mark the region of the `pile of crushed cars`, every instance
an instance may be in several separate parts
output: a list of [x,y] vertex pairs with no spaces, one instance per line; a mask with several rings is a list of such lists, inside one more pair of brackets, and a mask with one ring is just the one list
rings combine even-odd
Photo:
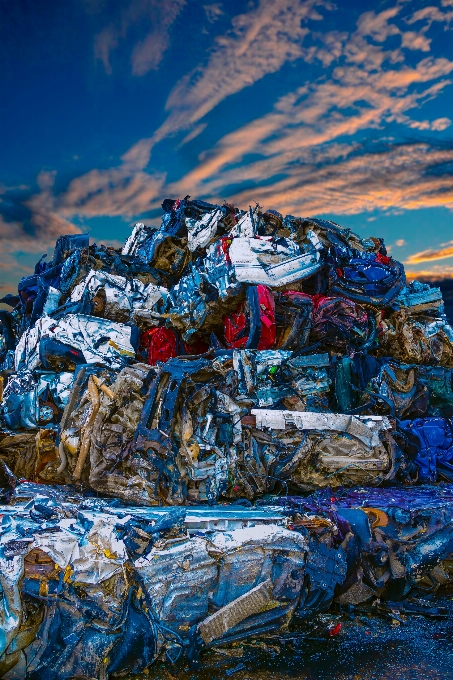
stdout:
[[250,637],[283,635],[294,622],[306,625],[321,611],[364,606],[419,611],[409,598],[420,589],[435,591],[449,582],[453,539],[453,332],[444,313],[441,290],[416,281],[407,284],[403,266],[389,255],[381,238],[362,238],[329,220],[290,217],[256,206],[245,211],[228,204],[220,206],[189,198],[165,201],[159,230],[137,224],[121,250],[89,243],[87,235],[60,236],[50,263],[41,258],[33,275],[21,280],[17,295],[4,296],[1,318],[0,509],[0,676],[8,679],[125,678],[144,672],[158,658],[200,667],[203,650]]

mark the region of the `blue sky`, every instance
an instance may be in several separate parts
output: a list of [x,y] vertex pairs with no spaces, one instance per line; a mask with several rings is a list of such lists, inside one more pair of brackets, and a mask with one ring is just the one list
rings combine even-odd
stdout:
[[264,0],[205,3],[189,0],[0,0],[0,284],[4,292],[13,288],[45,251],[51,255],[53,242],[59,234],[88,230],[93,240],[118,244],[126,238],[136,220],[158,225],[162,199],[190,196],[216,201],[227,200],[243,208],[255,203],[298,216],[327,216],[365,236],[384,236],[393,256],[405,263],[408,272],[436,277],[453,275],[453,0],[392,2],[305,0]]

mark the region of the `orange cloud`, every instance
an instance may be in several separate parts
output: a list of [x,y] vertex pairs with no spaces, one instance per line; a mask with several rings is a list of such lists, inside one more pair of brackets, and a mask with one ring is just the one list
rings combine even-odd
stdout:
[[131,216],[140,214],[150,209],[161,195],[165,180],[165,175],[161,173],[149,174],[142,169],[149,163],[151,139],[143,139],[138,142],[122,156],[122,164],[102,171],[95,169],[71,181],[67,189],[58,199],[58,208],[62,214],[69,216],[80,215],[89,217],[102,215],[117,216]]
[[[264,75],[278,71],[284,63],[302,58],[309,62],[319,59],[325,66],[344,55],[347,65],[357,65],[365,83],[369,84],[377,78],[387,90],[402,87],[408,88],[411,82],[423,82],[423,67],[429,65],[421,63],[414,76],[414,69],[382,70],[384,62],[402,64],[405,58],[403,48],[417,51],[430,52],[430,41],[425,35],[432,20],[449,22],[450,13],[423,11],[413,14],[410,24],[422,20],[429,22],[416,31],[400,29],[393,21],[402,10],[402,4],[380,12],[365,12],[358,18],[356,31],[351,35],[335,31],[311,34],[322,44],[304,48],[303,41],[308,32],[305,21],[323,18],[314,10],[317,5],[330,10],[334,7],[324,0],[306,0],[303,4],[296,0],[260,0],[258,7],[233,18],[231,31],[217,38],[207,64],[199,66],[180,80],[169,95],[166,106],[170,116],[155,133],[155,142],[194,125],[224,99],[261,79]],[[390,36],[400,36],[400,46],[388,51],[382,46]],[[345,86],[350,67],[336,69],[334,80],[339,79]],[[425,80],[436,77],[432,71]],[[381,45],[370,43],[368,37]],[[407,78],[402,81],[401,70]],[[357,73],[352,77],[356,85]]]
[[406,264],[416,264],[424,262],[439,260],[448,258],[453,257],[453,246],[449,246],[451,247],[447,247],[436,249],[430,249],[419,252],[412,255],[406,260]]
[[386,39],[392,35],[396,35],[401,32],[395,24],[390,24],[388,20],[396,17],[400,10],[400,7],[396,6],[395,7],[388,9],[377,14],[371,11],[362,14],[357,22],[357,31],[360,35],[369,36],[378,42],[385,42]]
[[217,37],[206,64],[201,64],[177,83],[168,97],[166,108],[169,114],[167,119],[155,134],[155,140],[159,141],[177,132],[191,127],[227,97],[240,91],[258,81],[267,74],[278,72],[284,63],[293,61],[305,55],[303,41],[309,31],[305,23],[309,20],[322,20],[321,15],[315,10],[316,6],[332,9],[332,5],[325,0],[260,0],[258,6],[232,19],[232,29],[224,35]]
[[[428,26],[435,21],[443,23],[448,23],[453,20],[453,12],[442,12],[439,7],[429,6],[416,11],[411,17],[406,20],[409,25],[419,21],[428,21]],[[445,6],[453,6],[453,2],[443,0],[442,5]]]
[[423,269],[416,271],[410,271],[406,270],[406,279],[410,281],[415,279],[420,280],[432,280],[449,279],[453,279],[453,267],[445,269],[438,269],[434,268],[430,269]]
[[141,76],[152,70],[157,69],[170,43],[170,28],[179,14],[185,3],[185,0],[175,0],[164,2],[158,0],[158,2],[151,2],[151,13],[153,28],[143,41],[139,41],[135,46],[131,56],[132,73],[137,76]]
[[[204,192],[216,178],[225,185],[226,168],[234,165],[238,183],[242,178],[249,180],[271,175],[269,171],[263,175],[264,164],[237,167],[247,155],[261,156],[269,159],[270,170],[277,174],[285,172],[287,167],[294,163],[300,163],[309,150],[333,141],[340,136],[353,135],[360,130],[376,128],[387,122],[394,121],[413,127],[431,127],[436,130],[445,129],[450,123],[449,119],[438,119],[431,124],[424,125],[408,117],[408,111],[418,107],[425,99],[435,97],[449,84],[450,80],[437,80],[453,72],[453,60],[425,58],[414,68],[408,67],[368,74],[362,67],[346,66],[335,69],[331,80],[302,87],[278,100],[274,107],[274,111],[226,135],[210,150],[200,157],[200,163],[180,181],[181,190]],[[435,80],[439,81],[424,89],[415,92],[413,86]],[[260,176],[253,176],[253,167],[260,167]]]
[[[267,207],[272,207],[291,214],[307,215],[334,212],[338,214],[353,214],[378,210],[401,209],[412,210],[424,207],[445,207],[453,209],[453,187],[450,174],[435,171],[453,162],[453,149],[438,149],[427,144],[406,144],[366,150],[356,144],[331,144],[325,147],[311,149],[307,147],[302,158],[297,162],[292,150],[223,171],[197,182],[189,183],[186,178],[167,187],[170,194],[181,195],[188,193],[204,196],[208,200],[229,200],[238,205],[247,204],[252,199]],[[234,185],[245,187],[233,192],[228,188]],[[190,177],[197,179],[194,171]],[[271,182],[271,177],[279,178]]]
[[[53,250],[56,239],[62,234],[80,233],[81,229],[62,216],[56,205],[57,199],[52,191],[56,173],[50,172],[41,172],[37,178],[37,183],[40,189],[38,193],[26,196],[22,200],[18,197],[15,202],[17,210],[11,214],[6,211],[6,219],[0,214],[0,234],[1,250],[0,254],[1,262],[6,263],[9,270],[15,266],[9,255],[16,252],[39,253],[49,249]],[[22,219],[23,213],[30,213],[28,218]],[[3,201],[0,197],[0,210]],[[7,195],[8,188],[3,193]]]
[[[120,164],[103,170],[95,169],[71,181],[66,191],[55,197],[52,192],[52,178],[41,176],[41,191],[28,199],[27,204],[44,233],[51,235],[77,229],[70,221],[74,215],[89,217],[103,215],[133,217],[159,207],[163,193],[178,196],[189,194],[212,200],[227,199],[244,206],[252,199],[292,214],[351,214],[376,210],[453,207],[453,188],[447,168],[453,159],[453,150],[424,143],[363,148],[356,143],[337,143],[365,129],[372,138],[377,131],[393,121],[410,129],[444,131],[452,122],[445,116],[430,122],[412,114],[428,100],[435,99],[450,83],[453,61],[427,56],[426,22],[439,19],[432,11],[413,15],[409,23],[423,22],[421,30],[404,30],[403,4],[380,13],[366,12],[358,19],[357,29],[350,34],[335,31],[312,33],[314,46],[304,47],[308,20],[316,20],[322,26],[316,7],[333,8],[326,0],[261,0],[246,13],[233,17],[231,30],[216,39],[207,61],[176,84],[167,101],[168,119],[152,136],[138,141],[122,156]],[[189,173],[168,185],[164,173],[146,171],[154,143],[183,129],[189,132],[179,145],[186,143],[202,132],[207,124],[199,121],[220,102],[295,59],[335,64],[330,77],[310,83],[301,81],[300,86],[276,101],[270,112],[222,137],[212,148],[205,149]],[[106,28],[99,41],[99,57],[108,67],[112,46],[145,11],[169,27],[182,5],[182,0],[169,10],[169,2],[129,0],[119,21]],[[164,44],[145,39],[135,50],[135,72],[155,66]],[[406,48],[421,50],[423,58],[408,66],[405,60]],[[400,45],[387,50],[387,38],[400,36]],[[11,227],[1,226],[2,233],[9,239]],[[30,238],[22,232],[21,243]]]

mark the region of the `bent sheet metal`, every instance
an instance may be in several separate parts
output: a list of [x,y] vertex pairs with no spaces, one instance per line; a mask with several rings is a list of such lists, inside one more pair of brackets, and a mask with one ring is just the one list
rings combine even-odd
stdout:
[[60,236],[49,264],[40,259],[33,274],[21,280],[17,293],[1,299],[10,310],[0,310],[0,584],[0,675],[8,679],[88,678],[113,679],[143,673],[158,658],[172,665],[184,658],[197,669],[204,649],[262,635],[284,635],[289,626],[308,625],[319,612],[374,606],[376,611],[397,602],[412,612],[411,596],[424,588],[433,593],[450,581],[453,544],[453,376],[453,331],[446,317],[440,290],[420,281],[406,282],[403,265],[390,257],[381,238],[363,238],[329,220],[280,214],[272,208],[217,205],[188,197],[164,200],[161,226],[155,229],[138,222],[122,249],[94,244],[83,234]]

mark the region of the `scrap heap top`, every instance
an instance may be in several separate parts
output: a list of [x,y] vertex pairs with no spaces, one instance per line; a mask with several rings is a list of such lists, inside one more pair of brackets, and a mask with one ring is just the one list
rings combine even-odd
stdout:
[[13,311],[0,310],[2,390],[0,457],[16,477],[51,483],[81,483],[103,493],[141,504],[203,502],[213,503],[222,498],[255,498],[267,492],[307,491],[324,486],[426,481],[453,479],[453,431],[449,418],[453,413],[453,331],[444,314],[441,290],[416,281],[407,285],[403,265],[388,255],[382,238],[363,238],[329,220],[294,217],[256,206],[244,211],[226,203],[222,206],[188,198],[164,201],[162,223],[158,230],[137,223],[122,249],[90,244],[87,235],[60,236],[51,262],[38,261],[34,275],[21,280],[17,294],[2,299]]

